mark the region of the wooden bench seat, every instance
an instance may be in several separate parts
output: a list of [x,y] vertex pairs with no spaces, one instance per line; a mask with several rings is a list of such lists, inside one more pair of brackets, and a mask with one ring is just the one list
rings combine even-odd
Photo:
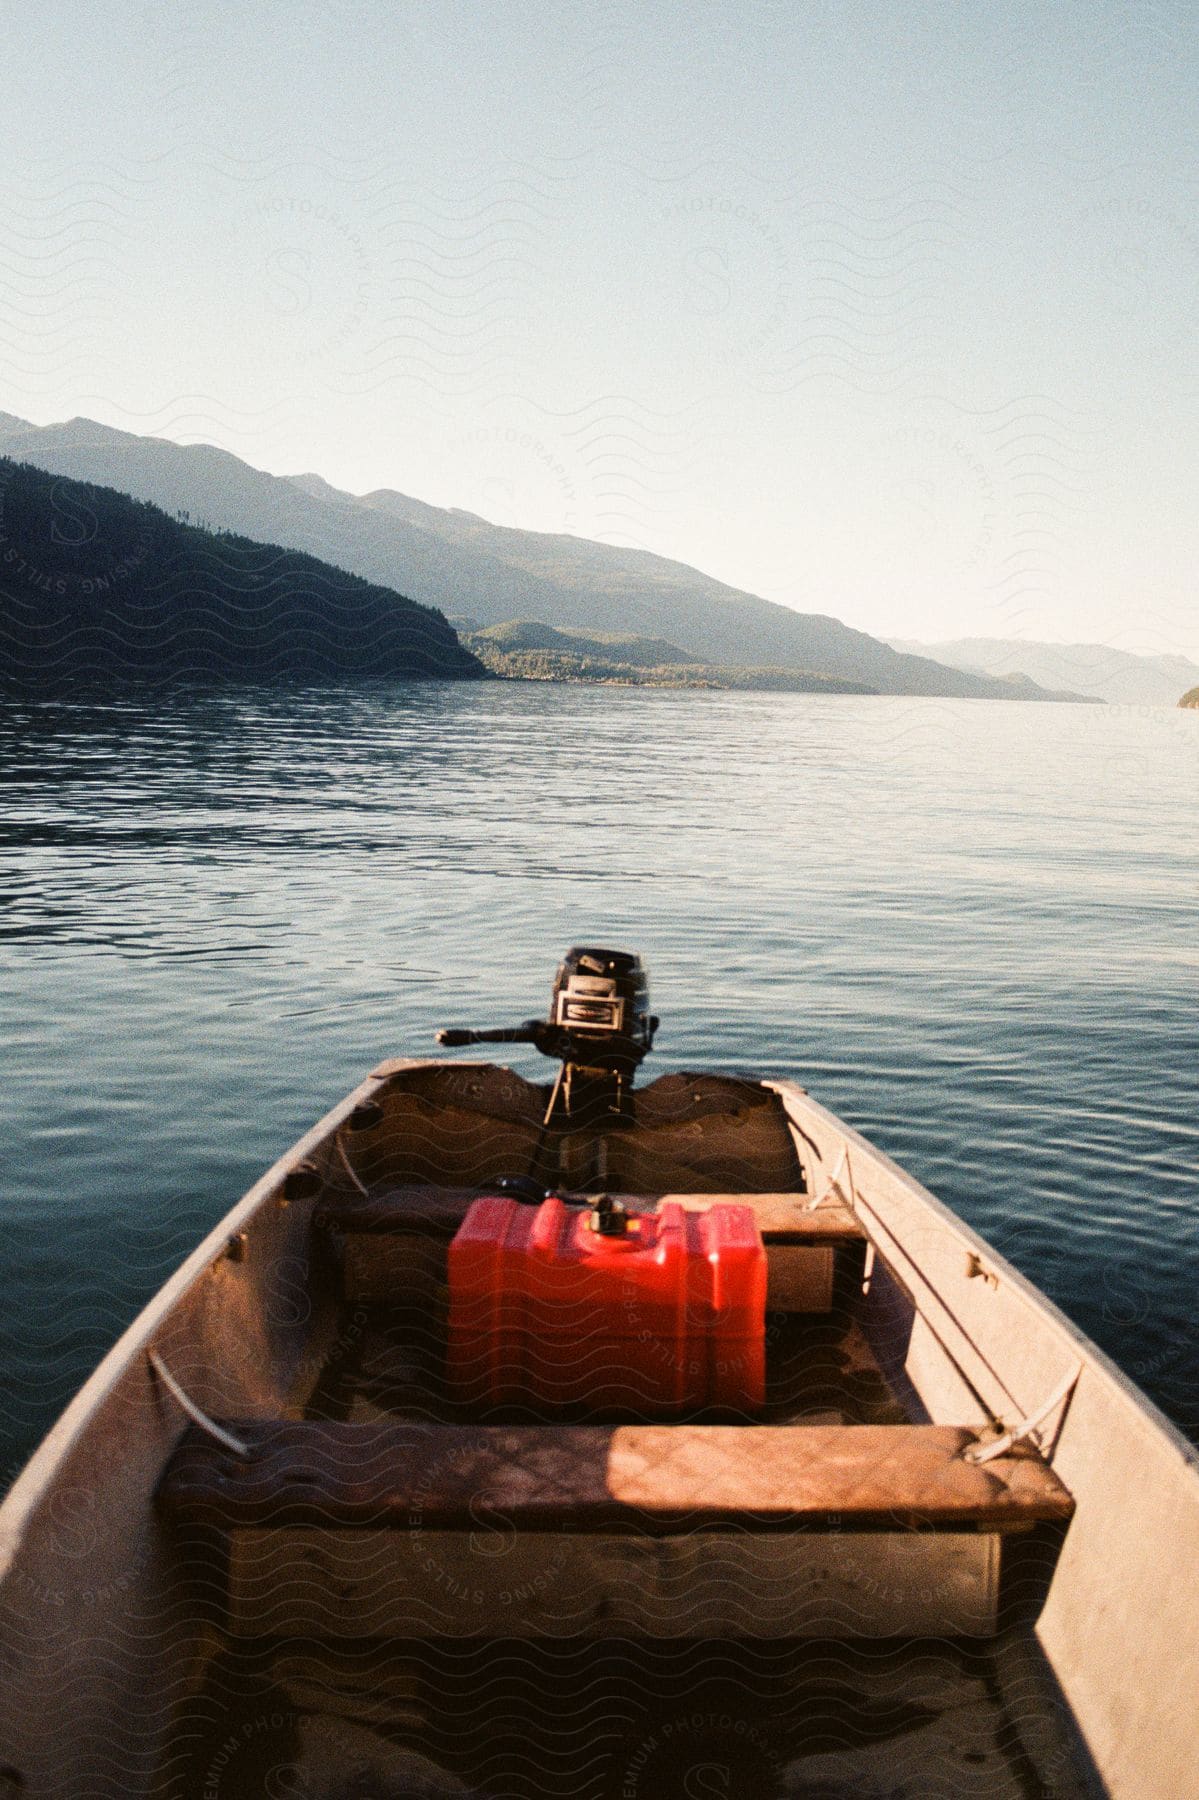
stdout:
[[[453,1236],[480,1189],[419,1186],[386,1186],[364,1195],[349,1194],[323,1200],[316,1210],[315,1223],[324,1229],[350,1235],[411,1233],[447,1239]],[[809,1195],[794,1193],[679,1193],[656,1195],[617,1194],[631,1211],[653,1213],[667,1200],[678,1202],[690,1210],[703,1211],[722,1201],[749,1206],[755,1214],[766,1245],[834,1245],[864,1242],[866,1234],[856,1216],[844,1204],[827,1202],[812,1209]]]
[[[361,1194],[344,1192],[319,1202],[314,1223],[343,1244],[346,1296],[355,1303],[382,1304],[407,1291],[435,1289],[445,1278],[445,1251],[480,1189],[388,1185]],[[678,1201],[691,1210],[705,1210],[723,1200],[751,1206],[762,1232],[769,1268],[768,1307],[779,1312],[824,1312],[832,1306],[836,1258],[842,1253],[861,1255],[867,1236],[851,1210],[838,1202],[812,1207],[808,1195],[792,1192],[745,1194],[671,1192],[659,1195],[621,1193],[617,1196],[631,1211],[652,1213],[666,1200]]]
[[971,1433],[949,1427],[439,1426],[390,1420],[368,1423],[237,1423],[250,1454],[241,1458],[193,1430],[175,1455],[159,1491],[159,1510],[169,1522],[225,1530],[229,1546],[224,1625],[235,1637],[404,1641],[464,1638],[805,1638],[988,1637],[1001,1628],[1006,1546],[1035,1524],[1051,1531],[1068,1520],[1073,1502],[1057,1477],[1029,1450],[974,1467],[959,1456]]
[[1074,1505],[1066,1488],[1032,1450],[1021,1448],[979,1467],[961,1459],[972,1432],[948,1426],[569,1426],[463,1427],[386,1420],[364,1423],[306,1421],[232,1424],[250,1450],[243,1458],[192,1429],[173,1458],[159,1490],[159,1505],[171,1518],[232,1528],[305,1525],[409,1528],[415,1509],[427,1529],[470,1530],[490,1516],[519,1531],[606,1531],[622,1527],[653,1535],[687,1532],[699,1526],[784,1531],[836,1522],[838,1527],[916,1530],[985,1526],[994,1529],[1069,1519]]

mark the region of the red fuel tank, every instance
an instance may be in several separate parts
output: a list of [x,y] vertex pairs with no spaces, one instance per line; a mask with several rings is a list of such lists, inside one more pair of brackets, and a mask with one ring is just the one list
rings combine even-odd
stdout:
[[749,1411],[764,1403],[766,1255],[753,1213],[748,1206],[722,1202],[701,1213],[667,1201],[656,1214],[630,1214],[625,1231],[599,1231],[602,1213],[570,1206],[553,1196],[534,1208],[506,1197],[484,1197],[474,1201],[449,1249],[448,1377],[459,1396],[482,1404],[528,1403],[655,1415],[708,1407]]

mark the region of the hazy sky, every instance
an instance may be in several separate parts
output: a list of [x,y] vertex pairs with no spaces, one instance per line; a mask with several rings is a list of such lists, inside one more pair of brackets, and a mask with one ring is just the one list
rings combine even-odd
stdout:
[[5,191],[0,198],[0,407],[44,423],[82,413],[131,430],[216,443],[281,474],[311,469],[357,492],[384,485],[501,521],[644,546],[795,606],[884,634],[1078,637],[1198,655],[1199,9],[1191,5],[775,0],[417,0],[376,3],[11,4],[0,10]]

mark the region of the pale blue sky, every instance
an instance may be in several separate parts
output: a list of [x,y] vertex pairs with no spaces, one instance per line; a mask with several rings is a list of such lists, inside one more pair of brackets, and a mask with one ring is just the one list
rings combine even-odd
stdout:
[[1199,11],[1187,5],[765,3],[743,8],[701,0],[613,3],[199,4],[180,9],[141,3],[9,5],[0,13],[6,191],[0,199],[0,408],[44,422],[83,413],[129,429],[218,443],[278,473],[312,469],[357,492],[383,485],[512,523],[642,545],[783,601],[884,634],[1079,637],[1199,655],[1196,348],[1199,343]]

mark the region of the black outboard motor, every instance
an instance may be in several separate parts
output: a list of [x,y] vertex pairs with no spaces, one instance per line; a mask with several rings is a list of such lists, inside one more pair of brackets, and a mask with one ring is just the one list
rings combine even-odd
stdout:
[[545,1123],[551,1123],[559,1099],[568,1118],[599,1110],[626,1115],[628,1093],[637,1068],[652,1046],[659,1019],[650,1013],[647,972],[637,954],[592,946],[574,946],[567,952],[555,976],[548,1019],[527,1021],[516,1027],[475,1030],[448,1028],[437,1032],[437,1042],[449,1048],[481,1043],[528,1043],[562,1063],[551,1097]]

